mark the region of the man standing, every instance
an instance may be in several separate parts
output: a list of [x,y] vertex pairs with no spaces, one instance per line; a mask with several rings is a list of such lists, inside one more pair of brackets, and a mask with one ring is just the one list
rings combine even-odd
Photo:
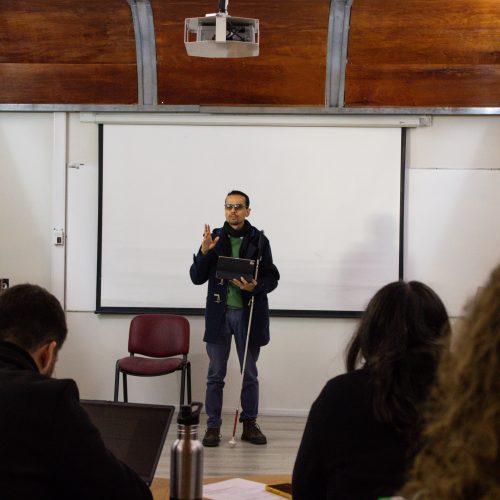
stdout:
[[[243,361],[250,314],[250,300],[254,299],[253,314],[241,398],[242,413],[239,420],[244,424],[241,439],[254,444],[266,444],[267,440],[257,424],[259,392],[257,362],[261,347],[269,343],[269,314],[267,294],[276,289],[280,275],[273,262],[270,244],[266,237],[246,220],[251,211],[249,197],[241,191],[231,191],[227,196],[224,204],[226,221],[223,227],[211,231],[209,225],[205,224],[202,243],[190,270],[191,281],[195,284],[202,284],[208,281],[208,290],[205,314],[206,325],[204,338],[209,359],[205,407],[208,415],[207,428],[203,441],[204,446],[218,446],[221,438],[220,431],[224,381],[233,335],[241,368]],[[238,257],[248,259],[256,259],[261,256],[257,280],[247,281],[243,277],[229,281],[215,278],[218,256]]]
[[117,459],[106,448],[98,431],[80,405],[77,386],[73,380],[51,378],[59,351],[68,333],[64,313],[57,299],[43,288],[33,285],[25,284],[15,286],[0,295],[0,497],[8,499],[39,500],[78,499],[121,499],[139,500],[152,498],[150,490],[138,475]]

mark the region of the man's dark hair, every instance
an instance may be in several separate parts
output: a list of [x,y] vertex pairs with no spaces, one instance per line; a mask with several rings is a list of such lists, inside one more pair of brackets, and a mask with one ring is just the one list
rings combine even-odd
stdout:
[[227,194],[226,198],[229,196],[233,195],[237,195],[241,196],[245,198],[245,204],[247,208],[250,207],[250,200],[247,194],[246,194],[241,191],[237,190],[233,190]]
[[426,399],[431,385],[435,378],[442,351],[450,330],[449,318],[444,305],[436,293],[423,283],[416,281],[398,281],[386,285],[375,294],[364,312],[358,328],[348,347],[346,361],[347,372],[353,371],[361,360],[369,371],[374,387],[373,409],[378,420],[404,429],[419,427],[421,416],[420,404]]
[[29,351],[55,340],[59,349],[65,340],[67,333],[67,326],[64,312],[57,298],[40,286],[29,284],[21,284],[10,288],[0,295],[0,340],[10,341]]

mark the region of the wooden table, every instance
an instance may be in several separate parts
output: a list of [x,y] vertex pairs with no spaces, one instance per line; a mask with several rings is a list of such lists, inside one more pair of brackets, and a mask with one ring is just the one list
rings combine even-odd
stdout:
[[[169,498],[169,480],[164,478],[154,478],[151,488],[154,500],[165,500]],[[291,475],[283,474],[277,475],[267,475],[245,476],[241,478],[267,484],[291,482]],[[223,476],[219,477],[206,478],[203,484],[208,484],[230,479],[232,478],[228,476]],[[279,496],[276,497],[278,500]]]

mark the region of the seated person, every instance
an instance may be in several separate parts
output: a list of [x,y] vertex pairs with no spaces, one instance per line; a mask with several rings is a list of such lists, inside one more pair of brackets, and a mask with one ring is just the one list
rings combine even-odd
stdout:
[[80,405],[77,386],[73,380],[51,378],[58,354],[67,334],[65,315],[57,299],[44,289],[34,285],[26,284],[14,286],[0,295],[0,497],[7,499],[37,500],[78,499],[135,499],[152,499],[150,490],[138,475],[117,459],[106,449],[98,431]]
[[486,287],[480,291],[475,301],[469,305],[468,315],[462,324],[451,353],[444,358],[438,373],[438,381],[430,397],[422,448],[416,457],[410,480],[402,492],[408,499],[428,500],[433,499],[500,499],[500,265],[493,272]]
[[412,461],[412,454],[418,441],[421,421],[420,406],[425,399],[434,377],[446,337],[450,327],[447,312],[441,300],[428,286],[416,281],[408,282],[398,281],[385,286],[372,298],[348,347],[346,363],[347,373],[330,380],[312,405],[293,471],[292,487],[294,500],[346,499],[351,500],[375,499],[395,493],[404,482],[406,473]]

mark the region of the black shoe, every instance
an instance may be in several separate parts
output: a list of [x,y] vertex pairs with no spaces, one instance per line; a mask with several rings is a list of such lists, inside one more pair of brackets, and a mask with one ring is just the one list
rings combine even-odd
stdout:
[[250,442],[250,443],[258,445],[267,444],[267,439],[265,435],[261,432],[260,428],[256,423],[256,419],[243,420],[243,432],[241,436],[241,440]]
[[218,428],[207,428],[202,442],[203,446],[208,447],[218,447],[221,439],[220,431],[220,427],[216,427]]

